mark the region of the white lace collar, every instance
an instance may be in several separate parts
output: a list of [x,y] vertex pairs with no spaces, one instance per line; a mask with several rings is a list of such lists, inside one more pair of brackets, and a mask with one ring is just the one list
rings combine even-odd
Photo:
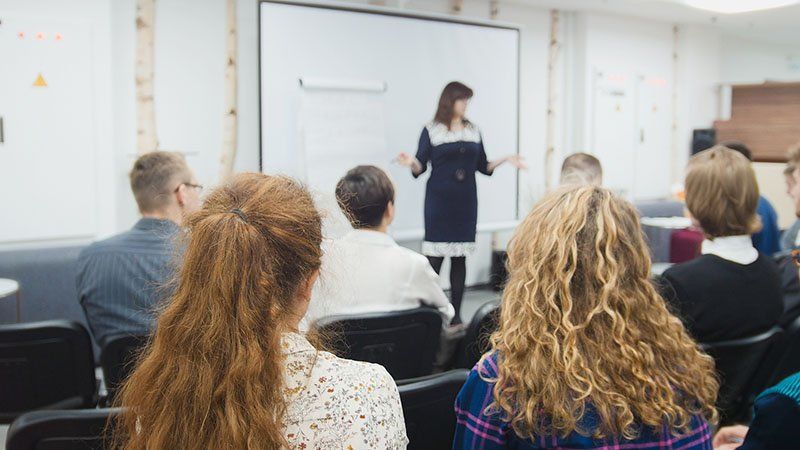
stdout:
[[481,141],[481,136],[478,127],[471,123],[467,123],[462,129],[457,131],[449,130],[446,125],[438,122],[431,122],[426,125],[428,132],[430,141],[432,146],[436,146],[441,144],[457,142],[473,142],[477,143]]
[[753,247],[750,235],[738,235],[736,236],[717,237],[712,240],[706,239],[702,242],[701,251],[702,254],[712,254],[726,260],[745,265],[753,263],[758,257],[758,251]]

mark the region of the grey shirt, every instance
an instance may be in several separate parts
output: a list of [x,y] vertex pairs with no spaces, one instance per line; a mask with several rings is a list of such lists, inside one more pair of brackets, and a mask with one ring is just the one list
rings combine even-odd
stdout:
[[148,335],[155,323],[155,310],[162,300],[168,296],[165,286],[173,272],[174,251],[174,240],[180,228],[174,222],[149,218],[141,218],[130,231],[96,242],[84,249],[78,257],[77,289],[79,298],[94,336],[101,348],[105,346],[110,337],[121,334]]
[[796,243],[798,233],[800,230],[800,219],[794,222],[788,229],[783,232],[780,242],[782,251],[792,250],[796,247],[795,243]]

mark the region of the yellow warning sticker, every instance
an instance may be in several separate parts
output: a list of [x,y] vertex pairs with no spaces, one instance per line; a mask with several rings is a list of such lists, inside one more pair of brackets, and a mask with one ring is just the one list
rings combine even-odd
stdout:
[[47,84],[43,77],[41,73],[39,73],[36,79],[33,84],[34,87],[47,87]]

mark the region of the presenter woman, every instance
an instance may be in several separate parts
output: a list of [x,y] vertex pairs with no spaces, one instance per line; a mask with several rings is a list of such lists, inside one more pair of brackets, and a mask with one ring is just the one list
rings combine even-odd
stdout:
[[454,81],[447,84],[441,94],[434,119],[422,130],[416,156],[405,153],[398,154],[397,162],[410,168],[413,176],[418,177],[425,172],[430,161],[432,171],[427,183],[424,212],[425,222],[425,236],[421,252],[427,256],[433,268],[439,273],[445,256],[451,259],[450,279],[451,287],[451,301],[456,312],[453,324],[461,324],[460,309],[464,290],[466,270],[464,258],[475,250],[477,214],[477,193],[475,171],[490,176],[497,167],[507,162],[519,169],[525,169],[522,159],[515,154],[488,162],[478,127],[465,118],[466,105],[473,95],[473,91],[462,83]]

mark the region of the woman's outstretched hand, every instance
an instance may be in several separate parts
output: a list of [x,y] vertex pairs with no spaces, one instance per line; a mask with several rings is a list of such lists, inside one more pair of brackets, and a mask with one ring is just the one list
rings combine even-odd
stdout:
[[523,157],[519,155],[516,154],[506,157],[506,161],[513,166],[518,169],[523,170],[527,170],[527,165],[526,165]]
[[396,162],[401,165],[407,167],[413,167],[415,162],[416,162],[416,158],[412,155],[401,151],[395,159]]

